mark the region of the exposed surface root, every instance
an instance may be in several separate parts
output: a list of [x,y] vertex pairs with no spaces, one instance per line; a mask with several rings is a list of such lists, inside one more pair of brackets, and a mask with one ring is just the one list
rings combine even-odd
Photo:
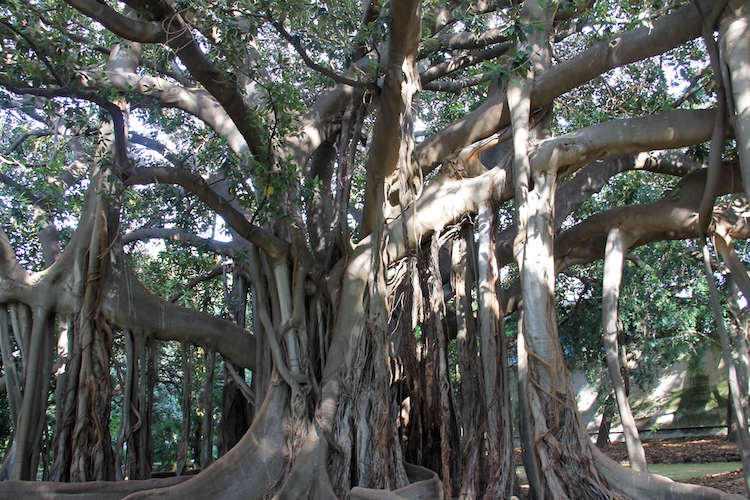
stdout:
[[724,492],[707,487],[675,482],[665,477],[643,472],[635,471],[620,465],[607,457],[592,445],[592,452],[597,465],[602,474],[606,477],[610,485],[611,489],[630,498],[639,499],[670,500],[746,500],[744,496]]
[[75,483],[29,481],[10,481],[0,482],[0,500],[36,500],[43,498],[63,497],[72,500],[84,499],[105,500],[119,500],[132,493],[144,490],[152,490],[160,488],[165,488],[185,482],[189,477],[182,476],[163,479],[157,479],[109,482],[101,481],[93,482]]
[[402,499],[417,500],[440,500],[444,499],[442,482],[436,473],[428,469],[407,463],[404,464],[410,483],[408,486],[391,491],[356,487],[351,490],[350,495],[350,499],[357,500],[398,500]]

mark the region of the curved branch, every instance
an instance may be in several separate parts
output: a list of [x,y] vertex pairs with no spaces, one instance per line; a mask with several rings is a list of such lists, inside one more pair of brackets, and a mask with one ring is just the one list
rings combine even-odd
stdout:
[[[621,207],[596,214],[566,231],[557,237],[555,249],[558,272],[574,264],[588,262],[602,257],[604,249],[602,239],[612,227],[618,227],[634,237],[632,247],[639,246],[658,239],[679,239],[699,237],[701,233],[698,221],[698,208],[703,195],[706,178],[706,170],[702,169],[688,175],[660,200],[646,204]],[[724,169],[722,174],[727,181],[719,185],[717,196],[742,191],[739,168]]]
[[29,131],[24,133],[13,142],[7,149],[7,153],[11,153],[20,147],[28,138],[33,137],[43,137],[48,136],[53,134],[52,130],[48,129],[40,129]]
[[118,71],[97,72],[93,71],[81,72],[82,79],[81,83],[84,87],[93,90],[108,86],[115,88],[124,92],[133,92],[154,98],[164,105],[182,110],[198,118],[226,140],[231,149],[240,156],[249,149],[247,143],[236,125],[219,102],[205,89],[197,87],[185,87],[173,83],[163,78],[143,76],[132,72]]
[[556,171],[561,176],[569,175],[581,166],[594,160],[629,153],[658,149],[674,149],[700,143],[710,139],[714,126],[715,110],[675,110],[669,112],[637,118],[614,120],[584,128],[539,143],[529,154],[533,171]]
[[208,206],[224,218],[227,224],[241,236],[266,252],[270,258],[281,258],[287,255],[290,247],[288,243],[265,230],[249,222],[241,212],[234,208],[229,201],[218,194],[212,189],[201,176],[177,168],[167,167],[141,167],[136,169],[133,176],[127,180],[127,185],[155,183],[177,184],[188,190],[197,196]]
[[420,74],[421,82],[423,86],[437,79],[459,70],[475,65],[488,60],[498,58],[507,52],[511,48],[511,43],[504,43],[482,51],[453,58],[436,65],[426,70]]
[[155,20],[150,22],[134,21],[118,13],[109,7],[94,0],[66,0],[71,5],[90,17],[101,23],[112,32],[129,40],[153,43],[164,43],[170,47],[185,65],[193,76],[210,92],[227,112],[247,142],[250,151],[258,163],[266,167],[271,164],[271,154],[267,147],[263,130],[250,117],[256,114],[247,101],[232,76],[223,72],[207,58],[194,38],[187,24],[168,2],[143,2],[132,0],[129,5],[139,11],[152,14]]
[[144,286],[127,265],[123,264],[122,268],[117,270],[108,279],[108,293],[102,304],[102,313],[117,327],[134,331],[152,332],[155,338],[162,340],[178,340],[192,343],[217,350],[225,357],[245,368],[254,370],[256,362],[256,342],[254,337],[237,324],[200,311],[176,305],[155,295]]
[[190,232],[180,228],[145,228],[133,231],[123,236],[121,242],[123,246],[131,242],[152,239],[167,239],[184,243],[214,252],[221,255],[234,256],[243,247],[233,242],[223,242],[206,238],[202,238]]
[[114,34],[126,39],[138,42],[147,43],[166,43],[169,35],[160,23],[135,20],[121,14],[105,3],[94,0],[64,0],[70,5],[78,10],[85,15],[94,19],[103,25]]

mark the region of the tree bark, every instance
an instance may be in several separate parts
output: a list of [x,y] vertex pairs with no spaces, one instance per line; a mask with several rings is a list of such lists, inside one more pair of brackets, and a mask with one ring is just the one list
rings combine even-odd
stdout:
[[739,0],[728,1],[729,18],[723,20],[719,29],[720,33],[719,48],[722,60],[728,68],[733,106],[733,123],[738,145],[742,175],[746,195],[750,200],[750,81],[747,77],[748,66],[750,62],[750,13],[746,2]]
[[625,234],[616,227],[609,231],[605,255],[603,279],[602,318],[604,334],[604,342],[605,354],[610,377],[615,394],[626,443],[631,468],[638,471],[647,472],[647,465],[645,454],[630,406],[626,389],[623,383],[618,344],[617,339],[619,332],[619,319],[618,310],[620,285],[622,277],[622,270],[629,240]]
[[732,349],[726,329],[723,317],[720,300],[714,279],[708,248],[704,241],[702,248],[706,277],[708,283],[711,303],[714,315],[715,322],[720,338],[724,360],[727,370],[727,376],[734,414],[737,424],[739,442],[744,475],[746,484],[746,494],[750,495],[750,432],[748,428],[747,419],[744,410],[736,368],[732,353]]
[[478,242],[477,247],[478,278],[477,295],[479,322],[479,334],[481,346],[481,358],[484,374],[484,397],[487,420],[485,431],[488,477],[485,499],[506,498],[511,497],[516,480],[514,468],[508,466],[514,459],[509,391],[507,377],[507,342],[504,325],[504,318],[500,310],[502,299],[502,292],[499,286],[499,273],[495,243],[497,231],[497,218],[495,205],[483,205],[477,217]]
[[483,495],[487,479],[487,470],[485,466],[484,439],[485,416],[484,401],[484,381],[481,363],[477,349],[476,325],[471,306],[472,296],[466,283],[473,283],[473,273],[468,272],[471,267],[467,261],[475,262],[470,257],[473,250],[473,232],[461,234],[453,243],[452,272],[456,297],[457,337],[458,364],[461,375],[459,396],[462,434],[461,464],[462,462],[459,500],[475,500]]

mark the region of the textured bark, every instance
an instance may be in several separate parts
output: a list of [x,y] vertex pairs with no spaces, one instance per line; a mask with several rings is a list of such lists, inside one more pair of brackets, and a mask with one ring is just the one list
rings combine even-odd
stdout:
[[489,205],[481,208],[477,218],[478,231],[477,258],[478,280],[477,293],[479,328],[479,335],[481,346],[481,358],[484,375],[484,400],[486,407],[486,446],[488,478],[484,499],[511,497],[517,479],[513,468],[507,465],[514,462],[514,453],[510,409],[510,396],[507,377],[507,344],[503,316],[500,311],[502,300],[502,292],[499,286],[499,270],[497,266],[495,243],[495,236],[497,232],[497,219],[495,206]]
[[[402,182],[391,184],[401,192],[402,198],[408,192],[421,190],[421,182],[413,176],[414,166],[412,159],[412,152],[414,148],[412,101],[420,88],[419,77],[417,69],[417,52],[421,36],[421,0],[399,0],[391,3],[391,36],[389,42],[389,54],[386,76],[381,93],[377,119],[373,127],[373,141],[368,162],[361,236],[369,235],[374,231],[379,212],[386,180],[398,170]],[[389,193],[385,193],[386,199]]]
[[[77,73],[91,90],[117,89],[182,109],[210,126],[239,158],[237,172],[261,200],[260,187],[290,161],[304,179],[318,179],[326,185],[307,200],[294,187],[282,195],[284,218],[260,227],[252,210],[233,197],[236,178],[201,174],[175,162],[175,167],[114,165],[126,188],[158,182],[178,186],[225,220],[235,237],[232,245],[211,244],[203,248],[235,258],[237,293],[245,301],[244,276],[251,280],[253,334],[247,332],[239,309],[230,322],[164,301],[150,293],[131,270],[117,240],[116,213],[102,213],[102,196],[92,187],[75,235],[44,273],[26,274],[0,232],[0,344],[4,367],[13,368],[12,351],[19,348],[24,376],[7,379],[17,437],[3,464],[6,475],[32,478],[40,447],[38,415],[44,415],[55,334],[49,320],[56,313],[72,319],[69,370],[57,379],[59,423],[90,401],[97,418],[81,410],[57,435],[58,463],[87,474],[108,460],[106,450],[86,451],[106,443],[110,335],[124,335],[128,361],[116,461],[130,478],[149,476],[153,454],[151,435],[159,340],[178,340],[227,357],[225,402],[218,459],[210,468],[212,377],[203,388],[202,473],[179,484],[153,482],[69,487],[0,483],[0,496],[89,494],[104,490],[139,498],[448,498],[505,498],[513,492],[513,474],[500,271],[497,207],[515,196],[518,228],[515,249],[524,297],[519,326],[519,379],[524,457],[533,493],[544,498],[607,498],[621,492],[632,497],[731,498],[707,489],[682,486],[607,464],[591,446],[578,421],[573,390],[562,359],[553,304],[555,273],[566,266],[604,256],[606,236],[614,224],[633,237],[632,245],[700,234],[695,215],[718,195],[740,185],[728,169],[717,190],[706,189],[705,173],[688,176],[660,202],[596,215],[554,238],[564,219],[617,172],[637,167],[684,173],[684,165],[644,156],[642,150],[693,146],[716,134],[722,114],[709,110],[684,110],[599,124],[551,139],[546,137],[547,104],[561,94],[613,68],[659,54],[701,34],[701,12],[691,4],[645,27],[603,42],[548,69],[543,60],[504,93],[495,93],[473,112],[417,145],[412,126],[421,83],[507,51],[502,27],[474,36],[453,33],[471,13],[509,8],[509,3],[478,3],[465,9],[431,4],[423,34],[421,1],[395,0],[381,17],[379,2],[369,2],[361,31],[370,33],[372,21],[387,18],[389,54],[380,54],[357,39],[350,74],[371,91],[386,68],[380,96],[342,85],[323,91],[283,139],[276,135],[288,112],[258,94],[253,67],[220,50],[215,58],[233,69],[225,72],[207,56],[219,39],[209,32],[194,34],[207,20],[192,20],[170,3],[126,0],[125,15],[95,0],[67,0],[117,36],[169,46],[200,84],[188,88],[140,70],[134,53],[111,51],[120,66]],[[351,189],[370,113],[377,113],[369,144],[365,208],[357,245],[350,240]],[[542,39],[552,38],[553,6],[531,0],[523,8],[523,19],[543,22],[528,40],[534,56],[549,56]],[[461,390],[457,406],[452,397],[446,299],[455,292]],[[489,171],[479,160],[482,149],[507,140],[509,124],[514,132],[514,167],[495,162]],[[243,29],[258,19],[284,29],[274,16],[281,4],[260,2],[266,13],[216,11]],[[459,231],[450,224],[471,228],[454,247],[452,291],[440,269],[441,251]],[[177,229],[143,229],[131,237],[159,236],[195,246],[207,241]],[[44,89],[15,89],[31,98],[81,98],[48,82]],[[556,183],[590,162],[630,154],[591,165],[563,190]],[[429,47],[442,42],[457,51],[438,61]],[[239,438],[251,418],[248,401],[264,402],[243,438]],[[744,42],[735,25],[724,24],[725,40]],[[192,413],[189,377],[185,377],[184,414]],[[721,235],[735,238],[748,225],[740,221]],[[425,181],[423,176],[442,161],[445,173]],[[306,52],[298,37],[285,37],[299,53]],[[606,309],[616,324],[616,293]],[[252,369],[252,388],[243,385],[245,368]],[[180,450],[178,472],[183,472],[188,450]],[[733,61],[733,79],[745,69]],[[715,2],[698,3],[707,12]]]
[[459,500],[473,500],[481,497],[484,491],[486,480],[485,456],[482,444],[484,440],[484,382],[480,360],[477,350],[476,324],[471,311],[472,294],[471,289],[467,289],[467,283],[473,282],[468,261],[473,252],[473,234],[463,234],[454,242],[452,259],[454,288],[456,296],[457,338],[458,363],[461,375],[460,398],[460,409],[463,434],[461,442],[462,447],[461,454],[462,471]]

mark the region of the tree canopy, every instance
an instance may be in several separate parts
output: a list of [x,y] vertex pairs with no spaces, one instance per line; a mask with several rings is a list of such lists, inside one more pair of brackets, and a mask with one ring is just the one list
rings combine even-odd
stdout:
[[[95,495],[99,498],[508,498],[518,492],[512,436],[519,434],[532,498],[734,498],[710,488],[683,485],[649,474],[628,404],[625,347],[646,352],[652,339],[673,339],[679,349],[698,348],[697,337],[721,339],[748,473],[750,462],[746,412],[748,376],[747,318],[750,169],[750,3],[741,0],[635,1],[532,0],[528,2],[444,0],[285,1],[4,0],[0,9],[0,200],[0,338],[8,436],[0,470],[0,495],[15,498]],[[594,447],[580,421],[565,357],[605,363],[626,434],[632,469],[611,462]],[[518,363],[519,426],[514,428],[510,402],[509,363]],[[169,454],[175,477],[156,477],[154,462]]]

